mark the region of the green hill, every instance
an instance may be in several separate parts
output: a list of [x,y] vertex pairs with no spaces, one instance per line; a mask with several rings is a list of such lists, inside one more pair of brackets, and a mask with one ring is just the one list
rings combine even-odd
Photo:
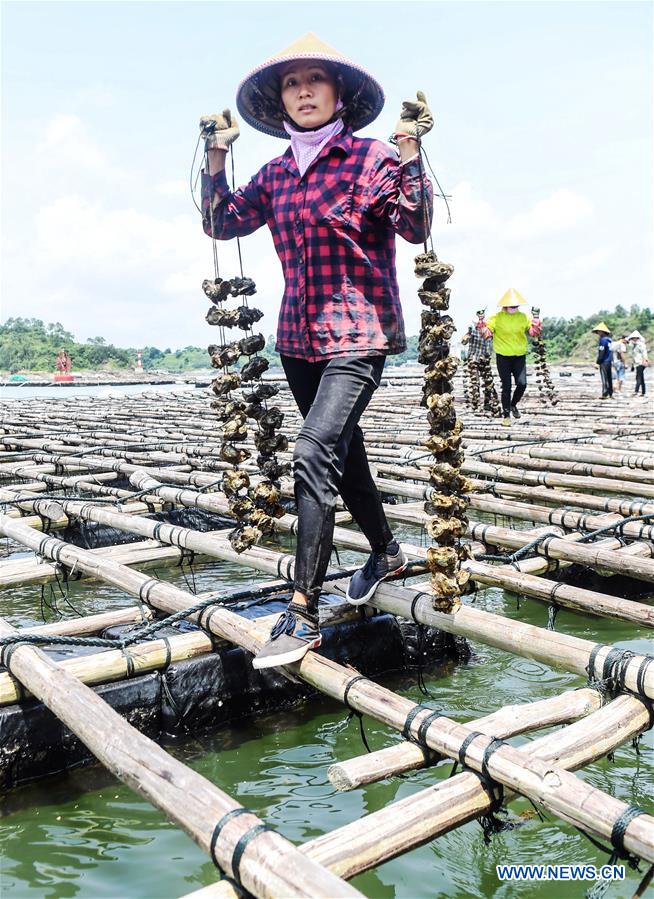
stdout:
[[580,316],[571,319],[543,318],[543,335],[548,351],[548,360],[552,362],[566,362],[587,363],[595,360],[595,348],[598,342],[597,335],[592,333],[592,328],[602,320],[610,329],[614,338],[639,330],[650,347],[654,345],[654,314],[650,308],[641,309],[634,305],[628,310],[619,305],[612,311],[602,310],[586,319]]
[[[92,338],[83,343],[77,342],[72,334],[59,323],[45,324],[37,319],[10,318],[0,328],[0,371],[9,372],[28,371],[53,372],[57,352],[64,347],[71,354],[74,371],[118,369],[132,369],[136,366],[137,348],[119,348],[100,337]],[[649,308],[642,309],[634,305],[628,310],[619,305],[612,311],[602,310],[587,318],[579,316],[572,319],[556,318],[543,318],[543,335],[547,346],[549,362],[588,363],[594,361],[597,336],[591,333],[593,326],[603,320],[612,331],[614,337],[629,333],[635,329],[640,331],[650,347],[654,347],[654,315]],[[206,348],[188,346],[177,350],[148,347],[141,348],[143,369],[148,370],[158,369],[169,372],[181,372],[208,368],[210,364]],[[407,351],[397,356],[389,357],[389,364],[394,365],[417,360],[418,336],[409,336],[407,340]],[[279,365],[279,355],[274,351],[275,338],[270,336],[261,354],[274,366]]]

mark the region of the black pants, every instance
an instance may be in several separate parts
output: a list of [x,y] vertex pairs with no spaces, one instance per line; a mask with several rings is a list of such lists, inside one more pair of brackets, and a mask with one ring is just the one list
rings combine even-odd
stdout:
[[637,365],[635,368],[636,374],[635,393],[637,394],[640,388],[642,391],[642,395],[645,395],[646,390],[645,383],[645,365]]
[[339,492],[346,506],[372,546],[386,545],[392,537],[369,467],[361,431],[358,422],[380,382],[385,360],[384,356],[338,358],[322,362],[313,362],[281,356],[285,374],[304,421],[295,445],[294,458],[295,495],[298,517],[295,588],[309,597],[311,604],[316,603],[331,556],[336,499]]
[[[518,356],[504,356],[496,353],[496,364],[501,383],[501,397],[502,407],[505,417],[509,416],[511,406],[517,405],[525,392],[527,383],[526,360],[526,355]],[[511,397],[512,375],[515,382],[515,389]]]
[[613,396],[612,369],[612,364],[609,362],[604,362],[599,364],[600,373],[602,385],[602,398]]

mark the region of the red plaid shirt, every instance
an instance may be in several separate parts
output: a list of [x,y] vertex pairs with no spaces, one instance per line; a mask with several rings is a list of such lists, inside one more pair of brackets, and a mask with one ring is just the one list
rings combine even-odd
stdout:
[[229,189],[224,171],[212,177],[203,174],[202,199],[204,230],[210,236],[209,201],[212,188],[221,198],[214,211],[214,236],[221,241],[247,235],[267,223],[283,269],[285,288],[278,321],[277,350],[284,355],[316,362],[341,356],[401,353],[406,345],[395,263],[395,233],[416,244],[425,240],[425,216],[431,224],[432,188],[425,175],[422,188],[417,158],[401,165],[394,151],[381,141],[355,138],[348,129],[335,136],[322,150],[301,179],[291,149],[264,166],[247,185],[233,192]]

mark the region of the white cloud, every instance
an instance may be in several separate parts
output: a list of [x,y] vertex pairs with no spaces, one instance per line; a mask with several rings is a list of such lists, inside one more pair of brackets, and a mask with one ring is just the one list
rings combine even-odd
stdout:
[[[497,216],[491,205],[478,194],[470,181],[462,181],[454,187],[449,203],[452,211],[452,226],[457,231],[464,231],[491,227],[497,225]],[[435,218],[439,216],[438,210],[444,207],[443,201],[436,199]]]
[[613,255],[613,249],[603,246],[595,249],[587,253],[583,253],[570,259],[567,265],[564,266],[560,273],[561,280],[572,280],[595,272],[611,259]]
[[529,211],[515,215],[508,221],[505,232],[508,239],[522,240],[539,236],[554,234],[571,229],[591,215],[593,208],[590,202],[582,195],[566,189],[556,191],[548,197],[540,201]]
[[46,128],[43,140],[37,146],[36,151],[37,157],[41,157],[40,162],[44,161],[54,166],[64,163],[68,166],[81,166],[86,169],[103,169],[107,167],[107,160],[106,155],[97,142],[93,140],[83,122],[78,116],[70,114],[61,114],[54,117],[49,123]]
[[160,183],[155,188],[158,193],[164,196],[175,197],[188,197],[190,188],[188,181],[180,179],[178,180],[173,180]]
[[154,265],[160,265],[165,269],[193,256],[199,261],[201,257],[201,234],[198,224],[185,215],[169,219],[161,219],[133,208],[108,210],[99,204],[92,204],[83,197],[71,195],[59,198],[50,205],[40,209],[36,216],[37,256],[53,266],[65,267],[72,263],[81,271],[92,268],[99,274],[108,269],[114,275],[135,268],[147,271]]

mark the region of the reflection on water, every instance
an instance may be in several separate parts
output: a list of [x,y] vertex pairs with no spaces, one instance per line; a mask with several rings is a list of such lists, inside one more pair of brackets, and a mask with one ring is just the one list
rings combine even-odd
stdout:
[[[160,813],[96,765],[11,791],[0,803],[1,895],[19,899],[67,899],[73,897],[172,899],[218,879],[206,855]],[[169,751],[253,811],[296,844],[344,825],[448,777],[452,763],[417,772],[408,779],[395,778],[345,794],[335,792],[326,775],[330,763],[364,753],[356,719],[349,721],[341,705],[325,698],[314,698],[300,708],[236,723],[228,731],[168,745]],[[588,885],[578,883],[500,884],[494,868],[499,863],[604,864],[606,857],[573,828],[555,819],[539,821],[527,800],[516,800],[509,809],[513,828],[496,835],[486,845],[479,823],[471,823],[353,880],[353,885],[374,899],[415,899],[487,897],[554,899],[580,899]],[[426,680],[435,700],[426,703],[460,721],[472,720],[507,704],[552,696],[584,684],[584,679],[475,642],[469,664],[446,667]],[[600,760],[580,775],[609,794],[652,811],[654,806],[652,733],[642,740],[640,757],[630,744],[617,750],[613,761]],[[555,625],[560,632],[651,653],[650,634],[629,624],[588,618],[561,610]],[[86,615],[131,604],[132,599],[105,585],[85,580],[70,584],[70,601]],[[476,596],[474,605],[543,627],[547,621],[547,606],[523,600],[518,607],[514,596],[488,590]],[[264,578],[230,563],[216,562],[194,569],[197,592],[256,583]],[[39,623],[40,586],[3,593],[5,617],[15,624]],[[365,718],[366,733],[373,750],[397,742],[397,735],[386,726]],[[404,674],[387,679],[385,684],[416,701],[424,701],[413,676]],[[611,886],[610,899],[625,899],[633,894],[639,876],[629,871],[627,882]],[[187,581],[178,568],[160,568],[154,573],[187,590]],[[359,561],[360,554],[341,553],[342,565]],[[415,541],[418,532],[406,525],[399,536]],[[516,746],[540,734],[516,740]]]

